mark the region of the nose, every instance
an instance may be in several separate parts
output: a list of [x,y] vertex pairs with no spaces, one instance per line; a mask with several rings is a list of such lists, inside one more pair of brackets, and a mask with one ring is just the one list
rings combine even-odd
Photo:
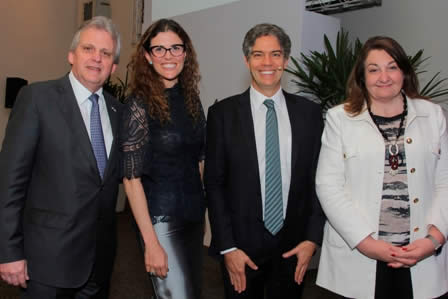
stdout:
[[263,60],[263,64],[266,65],[272,65],[272,57],[269,55],[264,55]]
[[102,57],[101,52],[99,51],[94,51],[94,53],[92,55],[92,59],[95,61],[100,62]]
[[164,57],[165,59],[169,59],[173,57],[174,57],[171,52],[171,49],[168,50],[167,48],[167,50]]
[[383,70],[381,70],[379,80],[382,82],[387,82],[390,78],[390,77],[387,71]]

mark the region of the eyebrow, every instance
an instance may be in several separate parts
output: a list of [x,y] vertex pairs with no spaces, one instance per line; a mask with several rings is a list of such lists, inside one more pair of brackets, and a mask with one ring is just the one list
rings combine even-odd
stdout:
[[[376,63],[370,63],[366,65],[368,66],[366,67],[371,66],[378,66],[378,64]],[[386,64],[388,65],[392,64],[396,64],[398,63],[394,60],[391,61]]]
[[[176,46],[184,46],[184,44],[182,43],[177,43],[173,44],[169,46],[170,48]],[[160,47],[167,48],[166,46],[162,45],[154,45],[149,47],[152,47],[150,48],[156,47]]]
[[99,49],[101,51],[109,51],[113,52],[113,49],[103,48],[99,48],[93,44],[91,43],[80,43],[79,46],[84,47],[86,46],[91,47],[97,49]]
[[250,52],[253,53],[274,53],[278,52],[282,53],[284,51],[280,50],[266,51],[258,50],[254,50]]

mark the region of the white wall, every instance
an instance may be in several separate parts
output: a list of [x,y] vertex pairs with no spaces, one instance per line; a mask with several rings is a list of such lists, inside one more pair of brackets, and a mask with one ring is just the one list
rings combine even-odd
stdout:
[[[310,51],[317,51],[321,52],[325,51],[324,38],[325,33],[333,47],[335,46],[337,35],[340,29],[340,20],[337,18],[325,15],[307,11],[305,10],[303,14],[303,23],[301,37],[301,47],[300,51],[306,55],[308,55]],[[298,92],[299,89],[295,83],[289,82],[290,88],[293,92]],[[292,56],[300,61],[301,57],[300,53],[293,53]],[[311,95],[307,96],[311,98]]]
[[[307,11],[304,11],[303,18],[303,22],[301,38],[301,52],[307,54],[311,51],[317,51],[322,52],[325,50],[324,41],[324,34],[326,34],[329,39],[330,43],[334,46],[336,42],[337,35],[340,29],[340,19],[334,17],[316,13]],[[298,54],[293,57],[301,57]]]
[[[292,53],[299,53],[300,47],[300,37],[302,30],[302,16],[304,8],[304,0],[280,0],[276,1],[260,0],[244,0],[179,16],[174,17],[187,31],[192,39],[197,52],[202,76],[201,87],[201,98],[205,111],[217,99],[221,99],[243,91],[248,88],[251,80],[243,59],[242,44],[245,33],[256,24],[264,22],[271,22],[283,27],[290,36],[292,41]],[[284,82],[288,82],[289,78],[285,78]]]
[[178,0],[152,0],[152,19],[155,20],[162,18],[169,18],[178,15],[185,14],[196,11],[221,5],[241,0],[196,0],[192,1]]
[[[429,75],[442,70],[442,76],[448,77],[448,61],[447,57],[448,49],[448,37],[447,33],[448,25],[448,19],[446,15],[448,11],[448,1],[444,0],[433,0],[429,1],[415,0],[383,0],[382,6],[350,12],[342,13],[334,16],[340,18],[342,26],[347,29],[352,37],[359,37],[361,41],[365,41],[370,37],[377,35],[387,35],[397,40],[409,55],[414,54],[420,49],[424,49],[424,56],[431,56],[428,67]],[[421,83],[425,83],[424,79]]]

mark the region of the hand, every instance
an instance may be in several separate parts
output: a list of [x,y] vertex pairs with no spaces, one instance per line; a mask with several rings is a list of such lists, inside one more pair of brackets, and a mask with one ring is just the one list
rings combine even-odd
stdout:
[[297,264],[295,272],[294,279],[299,286],[303,281],[304,276],[308,267],[309,263],[316,248],[316,244],[310,241],[304,241],[299,243],[296,247],[289,251],[283,254],[283,258],[288,258],[294,255],[298,256],[297,257]]
[[368,257],[373,259],[390,263],[395,261],[392,254],[397,254],[401,251],[400,247],[394,246],[391,244],[382,240],[376,240],[369,236],[368,236],[357,245],[357,248],[360,252]]
[[144,254],[146,271],[149,273],[153,273],[156,277],[164,278],[167,276],[168,268],[168,259],[167,255],[165,251],[158,242],[146,246]]
[[11,285],[17,286],[21,286],[23,288],[27,288],[26,282],[29,278],[27,270],[27,265],[26,260],[20,260],[13,262],[0,264],[0,275],[2,279],[6,282]]
[[401,248],[402,250],[398,252],[393,255],[393,261],[388,264],[389,266],[394,268],[405,267],[412,267],[418,262],[434,254],[434,245],[430,239],[424,238],[416,240],[408,245]]
[[246,288],[246,283],[245,266],[248,265],[252,270],[257,270],[258,268],[254,262],[240,249],[237,249],[224,254],[224,262],[230,277],[231,283],[234,287],[235,291],[239,293],[243,292]]

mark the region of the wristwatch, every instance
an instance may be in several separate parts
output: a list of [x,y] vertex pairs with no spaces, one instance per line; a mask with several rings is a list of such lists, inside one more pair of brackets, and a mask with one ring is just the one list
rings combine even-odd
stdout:
[[440,250],[442,246],[442,244],[435,238],[430,234],[429,234],[424,238],[430,239],[433,244],[435,248],[434,249],[435,253],[436,251],[435,255],[439,254]]

